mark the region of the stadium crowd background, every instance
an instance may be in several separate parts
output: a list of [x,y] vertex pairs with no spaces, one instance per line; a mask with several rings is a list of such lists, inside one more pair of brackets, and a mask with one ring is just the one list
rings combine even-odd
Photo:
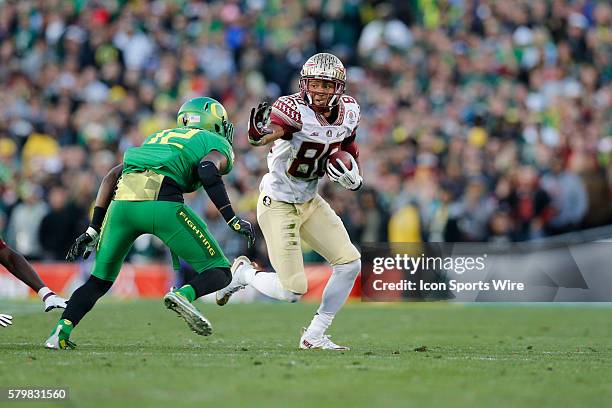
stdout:
[[[348,92],[361,103],[362,115],[358,138],[366,187],[355,195],[325,181],[323,194],[342,217],[355,243],[386,241],[509,241],[528,240],[611,222],[612,162],[612,10],[605,1],[449,1],[418,0],[386,2],[351,0],[284,1],[280,0],[168,1],[0,0],[0,231],[7,241],[30,259],[62,259],[73,240],[85,228],[100,180],[130,146],[139,145],[146,135],[174,125],[176,110],[185,99],[206,94],[223,102],[236,126],[236,169],[225,179],[236,209],[254,221],[259,180],[266,170],[266,148],[250,148],[245,137],[249,110],[259,102],[297,91],[297,73],[305,60],[315,52],[330,51],[341,57],[348,69]],[[187,201],[202,215],[230,258],[244,250],[242,238],[232,233],[202,193],[188,196]],[[137,241],[131,260],[164,257],[160,244],[146,235]],[[266,244],[260,239],[257,251],[262,258]]]

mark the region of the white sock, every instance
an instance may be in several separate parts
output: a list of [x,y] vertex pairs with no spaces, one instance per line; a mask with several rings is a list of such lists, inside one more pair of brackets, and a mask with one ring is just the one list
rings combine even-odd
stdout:
[[301,295],[289,291],[284,289],[276,273],[270,272],[257,272],[253,277],[249,283],[252,286],[260,292],[268,296],[279,300],[291,302],[295,302],[300,299]]
[[322,336],[331,324],[334,317],[345,302],[349,295],[353,287],[355,280],[361,269],[361,261],[359,259],[346,264],[338,265],[333,266],[333,272],[324,290],[321,304],[306,332],[307,337],[316,338]]
[[322,336],[331,324],[334,317],[334,314],[321,313],[317,312],[311,322],[307,330],[306,335],[312,338],[318,338]]
[[39,297],[44,301],[46,297],[48,297],[49,294],[53,294],[53,290],[52,292],[48,287],[44,286],[46,287],[41,288],[38,292]]

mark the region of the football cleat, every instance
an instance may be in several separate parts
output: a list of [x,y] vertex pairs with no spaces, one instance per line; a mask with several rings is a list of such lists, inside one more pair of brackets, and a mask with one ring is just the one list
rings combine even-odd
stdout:
[[212,326],[208,320],[184,297],[180,294],[172,290],[164,296],[164,303],[167,308],[176,312],[181,317],[182,317],[194,333],[204,336],[212,335]]
[[256,267],[256,264],[252,262],[247,256],[239,256],[234,261],[231,267],[232,276],[232,280],[228,286],[216,292],[216,303],[220,306],[227,304],[231,296],[235,293],[245,288],[248,284],[245,279],[244,273],[246,268],[251,267]]
[[345,346],[341,346],[335,343],[331,340],[329,335],[323,335],[318,338],[311,338],[306,335],[306,329],[302,327],[302,333],[300,341],[299,348],[304,350],[309,349],[329,350],[338,351],[347,351],[351,349]]
[[73,324],[70,321],[63,319],[58,324],[51,333],[49,338],[45,342],[44,347],[48,349],[64,350],[65,349],[76,349],[76,344],[69,340],[70,330],[65,326]]

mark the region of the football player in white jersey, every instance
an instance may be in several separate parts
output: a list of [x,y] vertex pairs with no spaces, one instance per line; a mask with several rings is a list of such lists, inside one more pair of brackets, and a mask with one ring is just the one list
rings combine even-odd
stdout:
[[[300,93],[280,97],[270,108],[264,103],[252,109],[249,124],[249,142],[256,146],[272,144],[267,160],[269,171],[261,180],[257,211],[257,218],[265,238],[271,263],[276,273],[257,270],[247,257],[239,256],[232,265],[233,280],[227,287],[217,293],[217,304],[225,305],[233,293],[249,285],[271,298],[292,302],[297,301],[308,289],[300,242],[305,242],[332,265],[333,272],[324,290],[321,304],[308,328],[303,331],[298,347],[305,349],[347,350],[348,348],[333,343],[325,333],[337,313],[345,302],[361,269],[360,253],[352,243],[341,220],[329,205],[317,192],[318,181],[327,173],[330,178],[347,189],[355,191],[363,185],[357,162],[358,148],[355,139],[361,110],[355,99],[345,94],[346,71],[341,61],[333,54],[319,53],[308,59],[300,72]],[[339,159],[334,169],[327,162],[327,158],[338,149],[350,152],[352,167],[348,168]]]

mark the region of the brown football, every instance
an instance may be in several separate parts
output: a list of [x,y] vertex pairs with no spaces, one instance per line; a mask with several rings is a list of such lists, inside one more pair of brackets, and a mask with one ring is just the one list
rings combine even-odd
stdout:
[[331,163],[332,166],[340,172],[343,173],[344,171],[336,161],[338,159],[343,162],[343,163],[349,171],[352,169],[351,156],[348,152],[342,150],[338,150],[332,154],[328,158],[328,163]]

